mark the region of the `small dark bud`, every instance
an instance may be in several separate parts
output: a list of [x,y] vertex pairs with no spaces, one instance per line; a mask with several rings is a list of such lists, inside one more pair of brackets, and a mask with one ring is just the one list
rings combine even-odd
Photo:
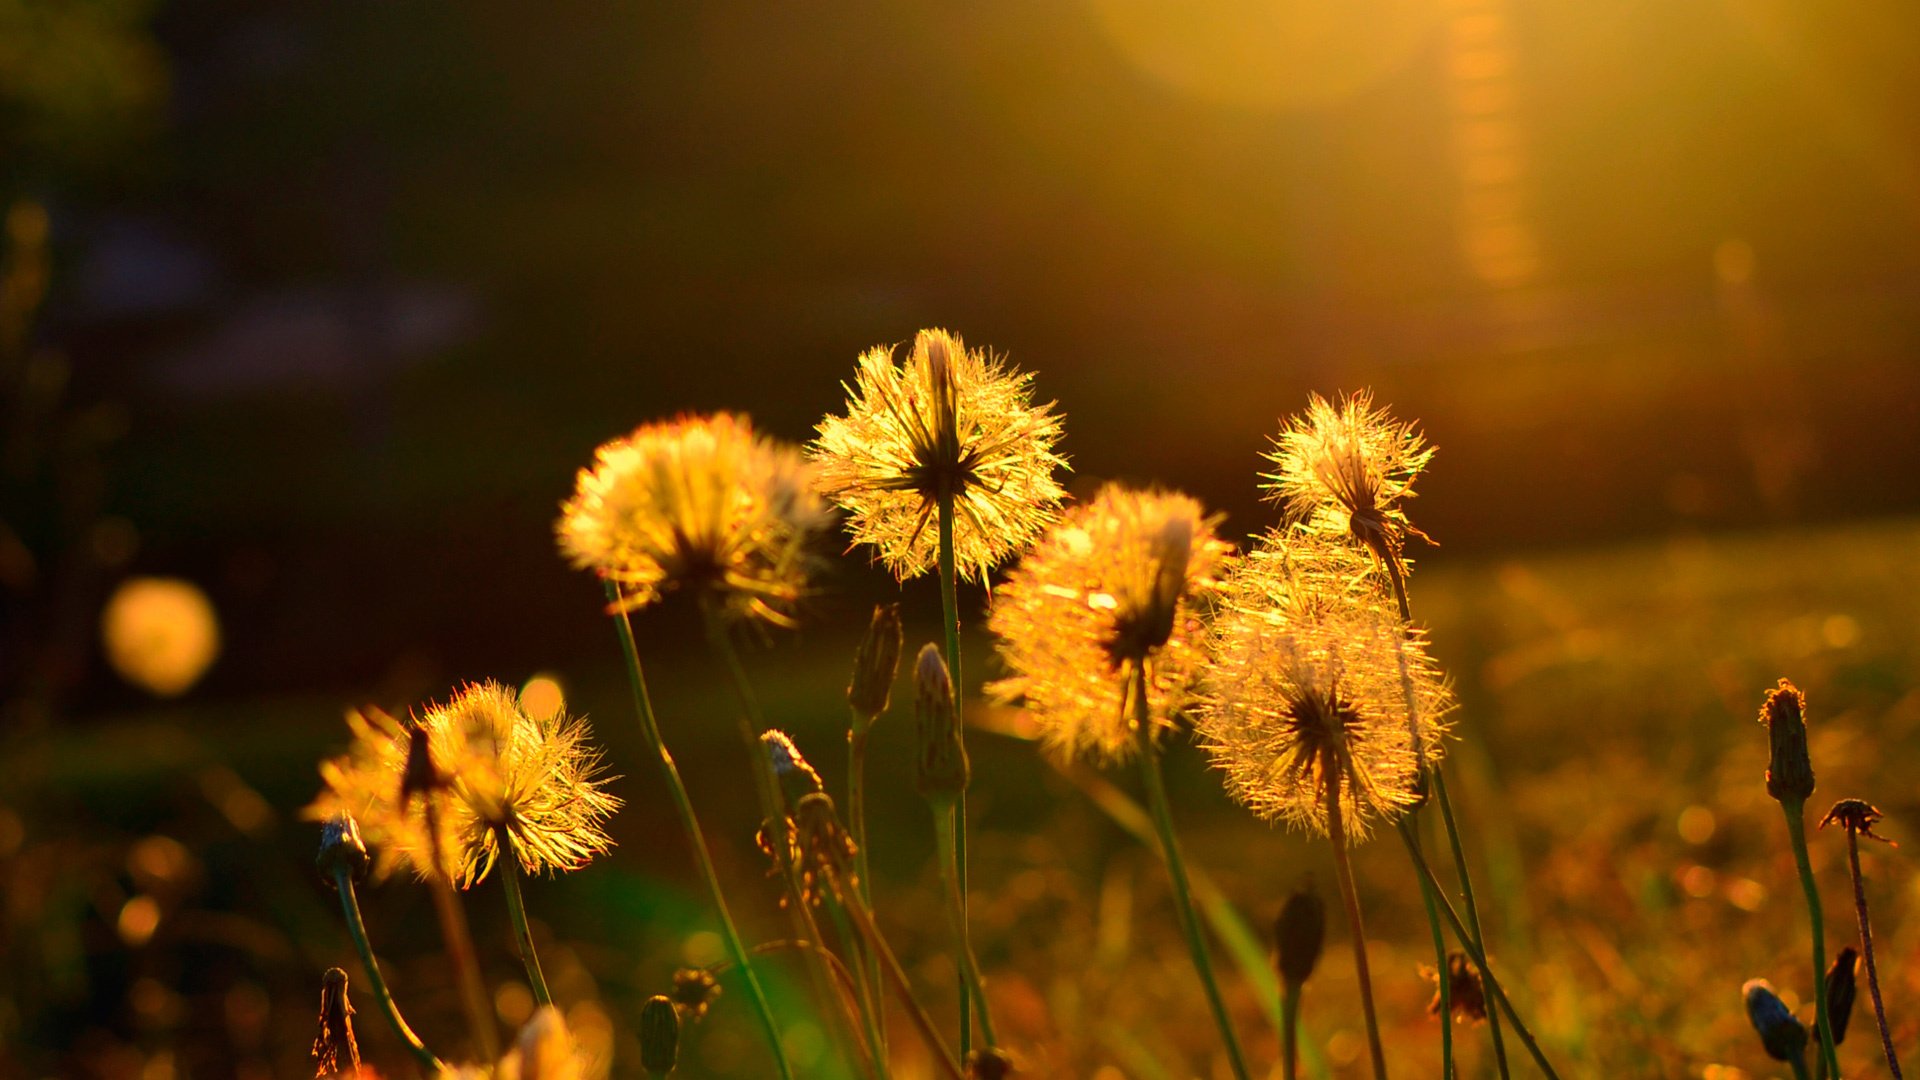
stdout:
[[1175,518],[1166,521],[1160,535],[1153,538],[1153,552],[1156,568],[1156,580],[1147,613],[1144,644],[1149,651],[1161,648],[1171,637],[1180,603],[1187,589],[1187,570],[1192,558],[1194,521],[1184,518]]
[[341,1076],[353,1077],[359,1074],[360,1058],[351,1019],[355,1012],[348,999],[348,976],[342,968],[334,967],[324,973],[318,1021],[320,1027],[310,1052],[316,1060],[316,1078],[320,1080]]
[[897,675],[903,641],[898,604],[882,604],[875,607],[868,632],[858,648],[847,694],[856,729],[862,731],[888,709],[892,687]]
[[1288,897],[1275,921],[1276,966],[1283,984],[1297,989],[1305,983],[1315,969],[1324,945],[1326,918],[1325,904],[1309,882]]
[[363,880],[368,868],[369,856],[354,819],[345,813],[330,818],[323,824],[320,844],[316,863],[324,877],[330,882],[334,881],[337,872],[344,869],[352,880]]
[[1770,733],[1770,759],[1766,780],[1768,794],[1781,802],[1794,801],[1804,802],[1815,791],[1815,780],[1808,749],[1806,726],[1804,720],[1805,697],[1788,679],[1782,678],[1775,689],[1768,692],[1760,711],[1760,720],[1767,725]]
[[1828,1018],[1835,1045],[1843,1043],[1856,997],[1858,953],[1852,946],[1842,948],[1824,976],[1824,989]]
[[1771,1058],[1785,1062],[1804,1062],[1804,1053],[1808,1040],[1807,1029],[1788,1009],[1765,979],[1752,979],[1743,985],[1743,996],[1749,1020],[1760,1035],[1763,1046]]
[[440,774],[433,761],[429,733],[424,727],[409,727],[409,747],[405,765],[400,793],[400,801],[403,806],[410,805],[411,799],[417,796],[424,798],[447,784],[445,778]]
[[969,1080],[1000,1080],[1016,1074],[1015,1064],[1012,1057],[1005,1051],[996,1047],[986,1047],[971,1051],[966,1062],[966,1075]]
[[[1463,1022],[1481,1022],[1487,1020],[1488,1012],[1483,983],[1479,973],[1463,952],[1451,952],[1448,958],[1448,1000],[1454,1016]],[[1437,989],[1439,974],[1431,969],[1424,969],[1424,973],[1436,982],[1436,993],[1428,1008],[1429,1015],[1439,1017],[1441,1002]]]
[[665,996],[657,995],[650,998],[642,1007],[639,1022],[639,1036],[642,1066],[650,1076],[665,1077],[671,1074],[676,1066],[680,1029],[680,1019],[674,1001]]
[[921,794],[937,807],[951,806],[965,790],[970,780],[970,768],[959,725],[953,685],[946,664],[935,644],[928,644],[920,651],[916,664],[916,713],[918,744],[917,787]]
[[721,994],[721,988],[712,973],[702,968],[680,968],[674,973],[672,1003],[691,1019],[698,1020],[704,1017],[711,1002]]

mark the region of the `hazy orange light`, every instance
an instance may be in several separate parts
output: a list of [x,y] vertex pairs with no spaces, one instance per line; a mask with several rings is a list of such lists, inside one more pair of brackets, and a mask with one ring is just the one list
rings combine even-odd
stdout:
[[128,681],[162,697],[179,696],[197,682],[218,655],[221,645],[218,619],[208,598],[196,585],[178,578],[130,578],[113,593],[102,614],[101,633],[107,657],[114,670]]

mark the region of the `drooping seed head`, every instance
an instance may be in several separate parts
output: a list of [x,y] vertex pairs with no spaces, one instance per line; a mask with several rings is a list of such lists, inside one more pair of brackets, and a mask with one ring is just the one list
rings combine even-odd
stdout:
[[1768,692],[1760,710],[1760,721],[1767,726],[1770,734],[1770,757],[1766,780],[1767,791],[1775,800],[1804,802],[1815,791],[1815,780],[1808,749],[1808,738],[1804,715],[1805,698],[1801,691],[1785,678],[1781,678],[1776,688]]
[[819,467],[821,490],[847,511],[854,541],[872,545],[886,565],[902,580],[933,570],[938,554],[938,530],[930,523],[943,499],[953,503],[955,560],[961,577],[978,580],[1050,524],[1065,493],[1053,475],[1067,463],[1055,450],[1062,424],[1050,405],[1031,405],[1031,375],[1015,373],[982,350],[968,351],[959,337],[940,329],[919,332],[904,366],[897,363],[894,348],[880,345],[860,356],[845,415],[823,418],[809,452]]
[[1742,992],[1748,1018],[1760,1036],[1764,1048],[1771,1058],[1784,1062],[1802,1061],[1808,1040],[1807,1028],[1792,1014],[1766,979],[1751,979],[1743,985]]
[[970,777],[970,767],[960,728],[954,689],[947,667],[938,647],[928,643],[919,653],[916,663],[916,717],[918,754],[917,787],[921,794],[937,807],[951,806],[967,788]]

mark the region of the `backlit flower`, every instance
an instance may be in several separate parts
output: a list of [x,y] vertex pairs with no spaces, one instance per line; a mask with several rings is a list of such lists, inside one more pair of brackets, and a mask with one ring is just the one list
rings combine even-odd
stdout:
[[1023,703],[1040,728],[1044,742],[1059,755],[1121,759],[1134,748],[1133,720],[1125,704],[1130,665],[1146,664],[1149,713],[1163,730],[1185,701],[1202,660],[1203,629],[1196,606],[1231,548],[1215,534],[1216,520],[1189,496],[1108,486],[1092,502],[1073,508],[1024,558],[994,595],[989,621],[1010,676],[988,686],[991,694],[1002,701]]
[[1347,831],[1356,840],[1365,836],[1371,820],[1391,818],[1417,802],[1421,762],[1438,756],[1450,697],[1418,634],[1407,634],[1390,601],[1355,563],[1366,557],[1320,535],[1294,530],[1271,535],[1225,582],[1214,626],[1214,657],[1205,674],[1206,700],[1195,724],[1233,796],[1261,816],[1325,834],[1329,793],[1337,790]]
[[902,580],[933,569],[938,556],[937,511],[942,500],[953,501],[956,570],[964,578],[977,579],[1027,543],[1055,519],[1064,492],[1052,474],[1066,462],[1053,448],[1061,436],[1061,421],[1050,405],[1031,405],[1031,374],[1016,373],[982,350],[967,351],[960,337],[941,330],[921,330],[904,365],[897,363],[893,346],[875,346],[860,357],[845,416],[829,416],[820,423],[810,453],[818,464],[822,490],[847,511],[854,540],[872,545],[889,568]]
[[1268,497],[1281,505],[1289,521],[1318,532],[1348,534],[1384,558],[1397,557],[1407,534],[1427,538],[1409,522],[1401,504],[1415,496],[1414,483],[1434,452],[1411,424],[1398,423],[1384,410],[1373,410],[1370,393],[1364,391],[1332,401],[1314,394],[1305,413],[1289,421],[1266,456],[1276,470],[1263,476]]
[[830,524],[829,510],[815,492],[810,470],[796,449],[756,434],[744,417],[720,414],[646,425],[597,449],[593,467],[579,471],[574,495],[564,503],[556,530],[561,551],[575,567],[592,569],[621,586],[626,610],[648,606],[673,588],[711,589],[731,612],[788,626],[793,605],[806,592],[812,540]]
[[377,710],[355,711],[347,717],[354,739],[348,752],[321,765],[325,788],[306,815],[323,821],[343,812],[351,814],[376,855],[378,873],[404,863],[424,875],[432,865],[433,838],[428,833],[426,799],[436,795],[406,782],[412,732],[422,731],[443,792],[436,809],[447,876],[464,888],[484,878],[499,857],[502,834],[511,841],[512,852],[526,872],[576,870],[613,845],[602,825],[621,803],[605,790],[600,751],[589,745],[586,721],[557,713],[536,720],[522,710],[512,690],[489,681],[464,688],[450,700],[405,723]]

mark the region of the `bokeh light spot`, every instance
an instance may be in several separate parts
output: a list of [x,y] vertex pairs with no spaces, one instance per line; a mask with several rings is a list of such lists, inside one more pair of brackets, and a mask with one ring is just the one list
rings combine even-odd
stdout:
[[102,614],[101,635],[109,663],[122,678],[160,697],[176,697],[191,688],[218,656],[221,645],[218,620],[211,602],[195,584],[179,579],[142,577],[128,579],[113,593]]
[[1741,878],[1727,884],[1726,895],[1729,902],[1741,910],[1749,912],[1757,911],[1764,905],[1769,894],[1765,885],[1751,878]]
[[687,936],[681,945],[682,962],[688,966],[705,967],[719,962],[724,955],[724,942],[719,934],[709,931],[698,931]]
[[1861,636],[1861,628],[1857,620],[1845,614],[1836,614],[1830,616],[1823,621],[1821,630],[1824,641],[1830,648],[1843,649],[1857,644]]
[[157,929],[162,914],[156,898],[143,894],[132,897],[122,907],[117,922],[118,932],[123,941],[130,947],[138,948],[150,941]]
[[782,1044],[787,1054],[794,1064],[803,1067],[811,1067],[819,1061],[825,1048],[824,1034],[818,1026],[808,1022],[799,1022],[788,1027],[782,1035]]
[[530,677],[519,691],[519,703],[529,717],[538,720],[544,720],[559,714],[565,707],[565,697],[563,688],[557,678],[551,674],[543,672]]
[[494,1002],[496,1013],[504,1024],[516,1029],[527,1022],[534,1010],[534,998],[528,987],[518,981],[509,981],[500,985],[495,991]]
[[1680,837],[1690,844],[1698,845],[1707,843],[1712,837],[1717,827],[1717,821],[1712,811],[1704,806],[1695,805],[1688,807],[1682,811],[1677,820],[1677,827]]

